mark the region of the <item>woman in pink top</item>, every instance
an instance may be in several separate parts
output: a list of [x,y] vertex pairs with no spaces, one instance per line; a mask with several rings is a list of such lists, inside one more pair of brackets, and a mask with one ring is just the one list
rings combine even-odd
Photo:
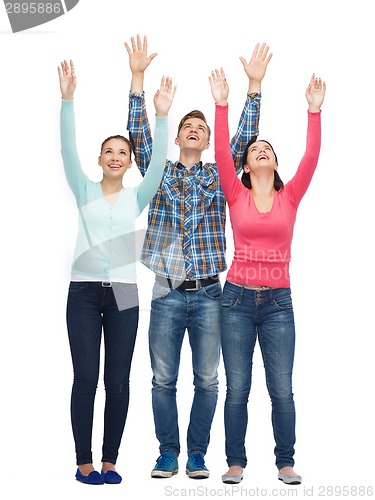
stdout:
[[[305,93],[308,104],[308,122],[306,150],[294,177],[284,186],[277,172],[278,162],[273,148],[267,141],[254,139],[250,141],[244,155],[242,180],[236,175],[229,147],[228,112],[227,101],[229,90],[223,70],[214,70],[210,78],[211,90],[216,104],[215,127],[215,155],[221,183],[229,208],[235,248],[233,261],[227,275],[222,297],[222,349],[227,385],[224,415],[225,425],[225,448],[229,470],[221,477],[224,483],[239,483],[243,477],[243,470],[247,463],[245,440],[248,419],[247,406],[251,385],[252,360],[255,343],[258,337],[264,363],[267,387],[272,403],[272,426],[276,445],[274,450],[279,479],[288,484],[301,484],[301,477],[294,472],[295,410],[292,389],[292,376],[295,341],[295,328],[289,276],[290,249],[298,206],[309,185],[318,162],[321,136],[320,109],[324,99],[326,87],[324,82],[313,75]],[[253,82],[254,97],[260,91],[261,78]]]

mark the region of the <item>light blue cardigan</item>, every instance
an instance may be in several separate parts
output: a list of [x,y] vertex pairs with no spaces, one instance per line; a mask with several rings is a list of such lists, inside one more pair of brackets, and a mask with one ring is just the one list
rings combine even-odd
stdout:
[[61,151],[67,181],[75,197],[79,211],[79,224],[74,257],[71,272],[71,280],[76,281],[105,281],[131,283],[136,283],[136,266],[143,244],[144,230],[136,230],[136,219],[156,193],[162,177],[167,155],[168,129],[168,118],[156,116],[154,143],[151,162],[148,171],[138,186],[121,189],[114,205],[109,204],[104,197],[100,183],[91,181],[82,170],[76,146],[74,107],[73,100],[62,100],[60,117]]

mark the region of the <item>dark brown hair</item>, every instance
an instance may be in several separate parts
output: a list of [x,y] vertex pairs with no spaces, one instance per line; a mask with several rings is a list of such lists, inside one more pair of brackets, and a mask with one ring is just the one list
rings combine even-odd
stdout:
[[186,114],[181,120],[178,126],[177,137],[179,133],[185,122],[191,118],[197,118],[202,120],[206,124],[208,133],[208,140],[210,139],[211,131],[210,127],[207,123],[205,116],[201,111],[197,110],[192,110],[192,111]]
[[130,156],[131,158],[133,151],[133,146],[131,141],[125,137],[121,135],[113,135],[108,137],[102,142],[100,152],[100,154],[102,154],[105,144],[109,141],[113,139],[119,139],[123,141],[127,144],[129,148]]
[[[276,169],[274,171],[274,187],[277,192],[285,186],[279,175]],[[242,167],[244,167],[247,163],[248,150],[252,144],[259,140],[257,138],[256,136],[251,138],[246,147],[242,160]],[[251,189],[250,173],[243,171],[241,178],[242,183],[248,188]],[[275,157],[276,164],[278,164],[277,156],[272,145],[267,141],[262,139],[259,141],[264,142],[270,146],[273,153]]]

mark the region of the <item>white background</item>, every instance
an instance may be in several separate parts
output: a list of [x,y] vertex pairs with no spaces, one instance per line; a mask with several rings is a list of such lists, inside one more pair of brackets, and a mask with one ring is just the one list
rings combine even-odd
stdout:
[[[274,54],[262,86],[260,136],[271,141],[278,155],[280,176],[286,182],[294,173],[305,146],[307,110],[304,92],[313,71],[327,81],[327,92],[322,113],[323,141],[317,172],[299,210],[293,243],[291,273],[297,332],[294,389],[297,413],[296,471],[303,475],[303,485],[289,488],[297,496],[330,496],[327,487],[374,487],[374,326],[372,318],[374,273],[373,210],[374,159],[373,86],[374,32],[369,0],[335,2],[291,0],[181,2],[176,0],[131,2],[81,0],[72,11],[60,18],[26,32],[12,34],[4,9],[0,7],[0,108],[2,183],[1,209],[2,219],[1,381],[0,492],[3,498],[77,498],[162,498],[184,496],[229,496],[231,489],[224,491],[220,476],[226,471],[223,422],[225,379],[221,364],[219,396],[206,462],[212,474],[208,480],[195,482],[185,476],[186,431],[192,396],[192,375],[189,345],[184,343],[178,389],[181,438],[180,473],[168,481],[149,478],[158,454],[151,407],[151,374],[148,354],[147,335],[152,274],[139,264],[141,316],[131,376],[131,397],[128,417],[117,466],[124,479],[121,485],[95,488],[75,482],[75,458],[69,411],[72,370],[65,323],[65,304],[77,224],[76,206],[64,177],[60,154],[59,131],[60,95],[56,68],[63,58],[75,60],[78,82],[76,97],[77,138],[82,165],[91,179],[101,179],[97,159],[102,140],[113,133],[126,133],[130,72],[124,43],[138,33],[149,36],[149,53],[159,52],[146,73],[145,88],[152,125],[152,98],[162,75],[171,75],[179,88],[170,115],[170,159],[177,160],[179,151],[173,142],[180,117],[192,109],[202,109],[213,127],[214,106],[207,77],[213,68],[224,66],[230,87],[230,128],[234,134],[244,102],[248,83],[239,56],[250,59],[255,43],[266,41]],[[254,496],[256,488],[270,496],[287,496],[287,488],[278,480],[274,460],[269,398],[266,390],[261,356],[256,346],[247,438],[248,465],[241,488],[231,496]],[[99,468],[104,390],[101,379],[97,394],[93,447],[95,465]],[[139,182],[140,176],[135,167],[124,179],[130,183]],[[231,260],[231,234],[228,222],[228,264]],[[213,142],[204,159],[213,160]],[[360,496],[360,490],[351,489],[351,496]],[[146,209],[139,222],[145,224]]]

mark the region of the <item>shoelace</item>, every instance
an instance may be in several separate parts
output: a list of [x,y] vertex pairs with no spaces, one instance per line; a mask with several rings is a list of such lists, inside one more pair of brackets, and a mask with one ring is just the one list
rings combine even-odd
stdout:
[[204,459],[202,455],[200,454],[195,454],[190,457],[192,461],[196,467],[199,467],[203,468],[205,464],[204,463]]
[[157,460],[157,466],[160,467],[167,467],[172,464],[173,461],[175,460],[174,457],[164,455],[160,455]]

